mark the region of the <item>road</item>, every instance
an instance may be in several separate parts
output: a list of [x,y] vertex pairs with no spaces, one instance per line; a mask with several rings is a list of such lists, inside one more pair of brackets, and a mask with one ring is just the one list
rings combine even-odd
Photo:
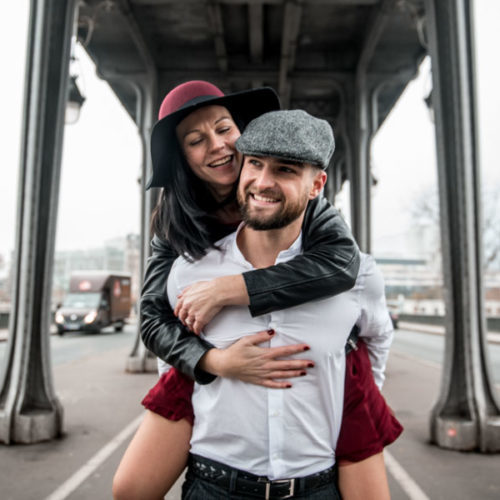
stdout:
[[[403,329],[399,329],[395,331],[393,344],[391,350],[398,352],[441,366],[443,361],[444,343],[444,336],[440,335],[417,332]],[[500,344],[488,343],[488,350],[493,379],[496,384],[500,385]]]
[[[135,326],[130,325],[121,332],[114,332],[113,327],[108,327],[102,330],[101,334],[95,334],[83,332],[68,332],[63,336],[51,335],[50,340],[52,364],[56,366],[66,363],[69,363],[97,353],[102,353],[128,346],[132,349],[135,337]],[[6,348],[6,342],[0,342],[0,358],[2,367]]]
[[[157,379],[157,374],[124,374],[125,360],[132,347],[136,330],[136,325],[128,325],[124,333],[114,333],[111,329],[98,335],[75,332],[63,337],[51,336],[54,382],[57,394],[64,408],[64,433],[60,440],[28,446],[0,446],[0,483],[2,487],[1,500],[84,500],[110,498],[111,480],[129,440],[142,416],[141,398]],[[441,360],[444,344],[443,337],[398,329],[389,362],[384,390],[386,397],[405,428],[405,433],[385,452],[393,500],[467,499],[472,498],[491,500],[500,498],[498,475],[500,468],[500,455],[482,455],[475,453],[456,453],[428,445],[428,422],[430,411],[438,396]],[[498,383],[500,352],[498,346],[490,344],[490,353],[495,365],[495,378]],[[166,500],[178,500],[180,496],[180,480],[167,496]],[[0,349],[5,349],[5,343],[0,343]]]

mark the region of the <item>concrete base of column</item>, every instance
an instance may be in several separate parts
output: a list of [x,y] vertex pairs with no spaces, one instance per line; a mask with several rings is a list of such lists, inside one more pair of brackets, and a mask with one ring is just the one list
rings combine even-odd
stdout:
[[129,356],[126,361],[126,366],[125,368],[126,372],[133,373],[143,373],[144,371],[144,361],[142,357],[142,356],[135,355],[133,356]]
[[434,443],[441,447],[459,451],[472,451],[478,448],[477,435],[477,423],[470,420],[455,418],[457,417],[438,417],[431,421],[431,438]]
[[150,373],[157,372],[158,370],[157,360],[156,357],[152,357],[148,354],[145,359],[145,364],[144,368],[145,372]]
[[12,441],[16,443],[31,444],[51,440],[61,435],[62,431],[63,411],[61,405],[57,405],[51,410],[42,410],[30,411],[29,413],[16,415],[14,417],[12,437]]
[[431,424],[431,438],[434,443],[441,447],[458,451],[479,451],[485,453],[496,453],[500,452],[500,417],[490,417],[483,425],[481,431],[478,431],[478,423],[470,420],[455,418],[457,417],[437,417]]
[[484,439],[481,445],[481,451],[486,452],[492,453],[496,453],[500,452],[500,417],[490,417],[485,424],[483,432]]
[[156,357],[153,357],[146,352],[138,355],[131,355],[127,358],[126,362],[126,366],[125,370],[130,373],[152,373],[158,370]]
[[0,443],[9,444],[10,444],[11,440],[10,429],[10,419],[8,415],[7,415],[5,411],[0,411]]
[[51,440],[61,435],[63,428],[63,408],[58,401],[53,401],[53,409],[41,410],[32,410],[19,414],[11,415],[4,411],[0,412],[0,441],[8,444],[12,443],[33,444],[45,441]]

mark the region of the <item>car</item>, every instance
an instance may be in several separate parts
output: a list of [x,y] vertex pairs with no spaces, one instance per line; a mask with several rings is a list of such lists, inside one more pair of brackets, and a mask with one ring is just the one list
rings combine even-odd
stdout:
[[64,301],[55,313],[55,321],[60,337],[67,331],[82,331],[99,332],[106,326],[113,325],[116,332],[122,332],[130,312],[131,304],[131,281],[130,274],[111,271],[82,271],[73,273],[70,278],[69,292]]

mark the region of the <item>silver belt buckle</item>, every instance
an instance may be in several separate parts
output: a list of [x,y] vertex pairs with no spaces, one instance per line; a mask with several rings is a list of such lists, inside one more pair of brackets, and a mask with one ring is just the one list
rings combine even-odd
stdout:
[[274,484],[286,483],[290,483],[289,487],[289,491],[287,495],[280,497],[281,499],[285,499],[290,498],[294,496],[295,484],[295,478],[291,479],[277,480],[266,482],[265,496],[265,500],[269,500],[270,499],[270,495],[271,485]]

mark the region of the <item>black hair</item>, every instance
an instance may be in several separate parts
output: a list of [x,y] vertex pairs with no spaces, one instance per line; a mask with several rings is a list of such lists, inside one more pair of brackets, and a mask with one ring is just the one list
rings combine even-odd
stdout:
[[226,234],[221,232],[220,223],[213,214],[220,207],[235,199],[236,186],[227,198],[221,202],[216,201],[204,182],[193,173],[186,160],[177,142],[170,155],[168,168],[171,173],[168,185],[164,186],[157,204],[152,214],[151,229],[153,233],[166,240],[176,252],[191,261],[199,259],[205,255],[208,249],[218,247],[213,243]]

